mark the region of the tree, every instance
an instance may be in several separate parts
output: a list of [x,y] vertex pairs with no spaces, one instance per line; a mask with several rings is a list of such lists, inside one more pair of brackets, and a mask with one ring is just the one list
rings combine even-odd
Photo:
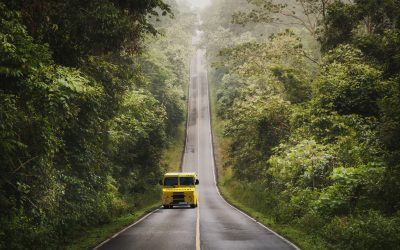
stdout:
[[237,12],[233,17],[234,22],[240,24],[253,23],[257,23],[261,22],[292,26],[299,26],[304,28],[315,38],[317,38],[320,27],[324,25],[329,6],[336,2],[333,0],[305,0],[285,1],[263,0],[246,0],[251,4],[255,7],[255,8],[248,12]]
[[348,4],[337,2],[329,7],[326,19],[326,26],[321,38],[323,50],[327,51],[342,43],[351,43],[362,51],[365,55],[370,57],[382,65],[386,76],[390,77],[400,72],[400,63],[398,59],[400,43],[398,15],[400,15],[400,6],[398,1],[382,1],[371,0],[367,1],[355,1],[354,4]]
[[55,1],[37,0],[31,0],[29,1],[5,1],[10,8],[19,10],[29,33],[36,39],[41,42],[49,44],[56,62],[68,66],[78,66],[82,57],[90,55],[99,55],[111,51],[118,51],[123,50],[133,52],[140,50],[142,46],[140,41],[146,33],[157,34],[157,31],[152,24],[148,22],[148,17],[152,15],[164,15],[171,14],[171,8],[161,0],[119,1],[108,0],[100,1],[86,1],[84,2],[76,0],[70,1],[59,0]]

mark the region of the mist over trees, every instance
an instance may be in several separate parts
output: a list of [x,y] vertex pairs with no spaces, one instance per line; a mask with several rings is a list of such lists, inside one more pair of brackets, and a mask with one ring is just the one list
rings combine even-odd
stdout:
[[116,216],[155,203],[160,197],[155,183],[164,170],[160,160],[163,151],[175,134],[175,129],[184,119],[184,92],[188,69],[188,56],[191,50],[190,37],[195,16],[186,9],[177,6],[174,1],[147,0],[133,1],[48,1],[44,0],[20,1],[6,1],[0,1],[0,226],[0,249],[60,249],[87,227],[108,222]]
[[378,248],[399,249],[400,208],[400,153],[399,135],[400,121],[400,71],[399,64],[400,32],[399,27],[400,3],[396,1],[318,1],[298,0],[294,1],[244,0],[228,1],[220,0],[204,13],[206,36],[204,43],[208,50],[208,57],[213,62],[212,81],[216,85],[218,117],[224,125],[224,136],[229,142],[229,161],[224,163],[233,169],[233,179],[226,183],[234,192],[237,199],[272,218],[277,223],[290,226],[322,241],[323,248],[338,249],[374,249]]

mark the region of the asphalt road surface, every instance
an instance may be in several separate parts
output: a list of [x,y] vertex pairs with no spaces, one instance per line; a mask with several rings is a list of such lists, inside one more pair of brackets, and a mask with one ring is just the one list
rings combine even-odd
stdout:
[[[121,232],[102,244],[96,249],[138,249],[142,250],[149,249],[176,250],[185,249],[225,249],[229,250],[234,249],[297,249],[294,245],[282,238],[231,206],[221,197],[216,187],[214,170],[213,147],[211,137],[210,114],[206,58],[204,49],[197,49],[191,63],[190,71],[189,100],[189,111],[186,144],[182,168],[186,172],[197,172],[200,180],[199,191],[199,207],[194,209],[190,208],[158,209],[151,213],[135,224]],[[197,43],[201,32],[197,32],[193,39],[194,47]]]

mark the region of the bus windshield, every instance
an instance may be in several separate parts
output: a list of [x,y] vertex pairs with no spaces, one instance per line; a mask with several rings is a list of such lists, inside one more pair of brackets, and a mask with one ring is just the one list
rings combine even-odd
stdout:
[[164,186],[177,186],[178,184],[178,177],[168,177],[164,178]]
[[184,185],[182,186],[189,185],[194,185],[194,178],[192,177],[180,177],[180,185]]

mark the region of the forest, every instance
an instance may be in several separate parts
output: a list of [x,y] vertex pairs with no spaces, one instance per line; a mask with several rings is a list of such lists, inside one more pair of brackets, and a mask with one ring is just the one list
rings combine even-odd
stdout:
[[268,224],[304,249],[400,249],[400,2],[395,0],[353,0],[219,0],[203,12],[204,28],[206,35],[203,44],[207,49],[210,66],[210,85],[214,92],[213,101],[215,105],[214,129],[220,150],[218,158],[220,187],[224,195],[253,215],[266,218]]
[[[287,238],[303,249],[400,249],[400,0],[213,0],[211,5],[202,11],[199,29],[205,31],[201,46],[207,49],[217,164],[220,191],[229,201]],[[125,214],[133,213],[160,202],[159,177],[170,168],[165,152],[172,149],[179,153],[174,142],[179,141],[185,121],[190,58],[193,53],[191,38],[199,16],[182,0],[0,0],[0,249],[65,249],[90,228],[100,228]]]
[[64,249],[72,239],[79,237],[86,228],[100,226],[125,213],[133,212],[145,206],[159,202],[159,190],[156,183],[167,167],[163,159],[163,153],[177,136],[177,128],[185,121],[187,80],[191,47],[190,42],[195,15],[186,7],[178,6],[174,0],[103,0],[99,1],[55,0],[1,0],[0,5],[0,216],[0,249]]

